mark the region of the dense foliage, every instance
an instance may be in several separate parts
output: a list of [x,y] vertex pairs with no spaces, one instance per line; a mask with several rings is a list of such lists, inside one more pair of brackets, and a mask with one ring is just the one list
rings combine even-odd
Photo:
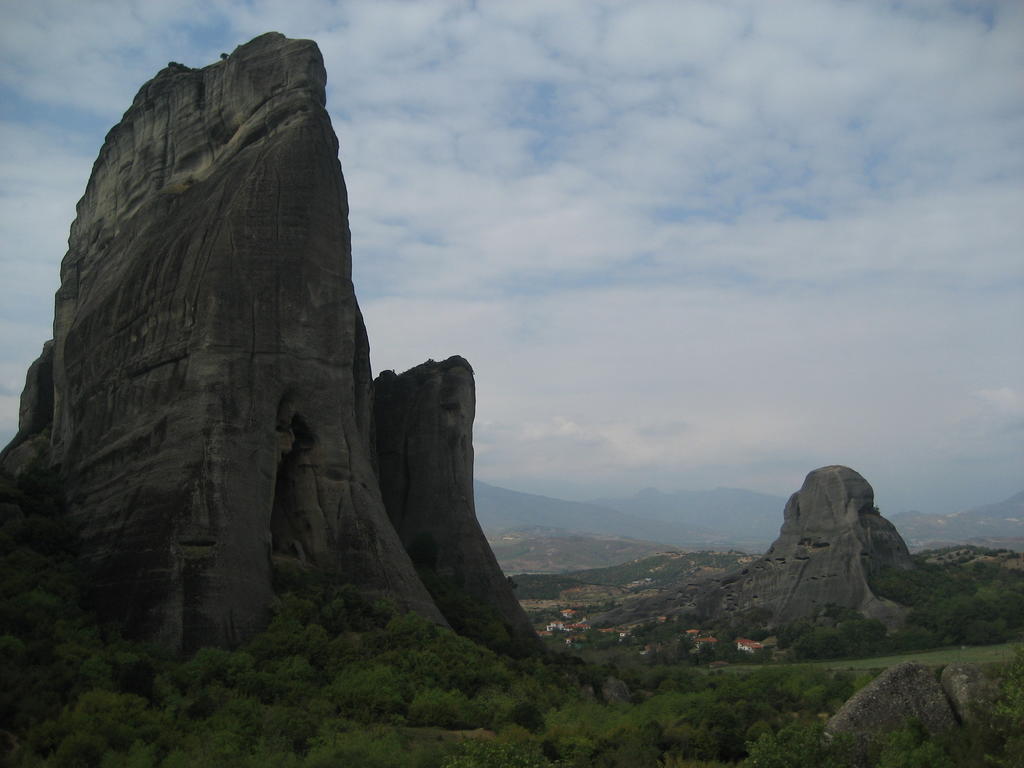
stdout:
[[[527,653],[511,644],[491,615],[443,583],[430,586],[473,640],[381,603],[369,604],[352,588],[304,570],[278,570],[276,588],[280,597],[270,627],[238,650],[205,648],[186,660],[120,637],[115,627],[101,626],[91,613],[75,562],[75,532],[60,511],[59,487],[43,471],[0,483],[0,584],[0,737],[0,757],[13,765],[117,768],[231,766],[501,767],[714,765],[744,761],[751,766],[806,765],[809,755],[824,765],[842,763],[846,743],[822,738],[820,722],[865,681],[819,668],[775,665],[744,674],[708,673],[684,664],[651,664],[617,670],[550,653]],[[939,766],[966,753],[988,754],[1010,766],[1005,735],[1023,723],[1024,660],[1021,656],[999,708],[972,734],[938,742],[910,729],[892,736],[878,765],[921,765],[885,757],[920,754]],[[625,680],[633,694],[630,701],[605,692],[612,674]]]
[[915,557],[915,569],[907,571],[891,569],[884,572],[872,581],[872,587],[877,594],[913,608],[908,618],[909,625],[932,635],[936,645],[966,644],[970,645],[1002,642],[1019,637],[1024,630],[1024,571],[1003,567],[995,558],[975,557],[968,562],[939,564],[931,562],[933,553],[923,553]]

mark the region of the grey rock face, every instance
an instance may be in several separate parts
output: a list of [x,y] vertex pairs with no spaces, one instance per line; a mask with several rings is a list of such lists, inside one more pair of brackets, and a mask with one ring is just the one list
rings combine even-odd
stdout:
[[832,466],[817,469],[807,475],[802,487],[785,505],[784,519],[778,538],[762,558],[718,581],[713,588],[695,595],[693,605],[702,615],[718,615],[760,608],[768,612],[771,625],[785,624],[814,613],[829,603],[855,609],[884,621],[891,620],[894,607],[875,596],[867,585],[868,576],[886,566],[912,568],[909,552],[893,525],[874,509],[874,492],[864,478],[848,467]]
[[800,491],[792,495],[785,508],[784,521],[779,537],[761,559],[719,580],[713,589],[703,591],[694,601],[697,612],[706,615],[719,615],[759,608],[769,612],[771,624],[786,623],[812,614],[830,603],[858,610],[868,616],[886,620],[891,618],[894,607],[876,597],[868,587],[867,577],[885,567],[912,568],[912,563],[907,548],[894,527],[875,510],[873,490],[864,478],[852,469],[841,466],[829,466],[815,470],[808,475]]
[[961,722],[969,721],[977,709],[991,705],[998,693],[998,684],[993,680],[986,677],[978,664],[954,663],[948,665],[943,669],[940,679],[941,685],[957,716]]
[[198,70],[171,64],[142,88],[120,123],[109,132],[77,210],[57,294],[53,354],[53,460],[63,468],[71,513],[83,523],[83,552],[104,618],[121,620],[129,633],[187,650],[202,644],[233,645],[264,626],[271,597],[271,556],[288,558],[337,571],[343,578],[443,623],[387,518],[373,466],[371,377],[365,328],[353,293],[346,190],[337,158],[338,143],[324,107],[326,75],[315,43],[270,33],[239,47],[225,60]]
[[[861,475],[845,466],[828,466],[809,472],[800,490],[792,495],[784,510],[784,522],[779,536],[764,556],[742,568],[712,580],[685,584],[632,610],[647,613],[691,613],[702,619],[726,617],[758,610],[770,625],[779,625],[813,615],[830,603],[854,609],[892,625],[900,621],[901,608],[872,594],[866,579],[884,567],[911,568],[913,564],[906,546],[893,525],[874,510],[873,489]],[[634,617],[612,611],[600,620],[612,623]]]
[[628,685],[623,681],[610,675],[604,682],[602,686],[602,696],[606,702],[618,702],[629,703],[631,699],[631,694]]
[[399,375],[385,370],[375,381],[376,442],[381,488],[387,512],[405,547],[417,565],[431,569],[450,580],[477,599],[494,607],[515,635],[528,639],[537,637],[496,560],[476,518],[474,502],[472,425],[475,415],[475,387],[472,369],[466,359],[456,356],[441,362],[429,361]]
[[14,476],[20,475],[37,462],[45,466],[49,464],[50,448],[50,440],[44,432],[29,437],[19,442],[13,442],[8,445],[0,459],[0,469]]
[[39,437],[52,424],[54,404],[53,369],[54,344],[52,340],[45,343],[39,358],[31,364],[26,375],[26,381],[20,401],[18,433],[0,454],[0,468],[14,475],[20,474],[30,462],[38,458],[48,460],[49,441]]
[[933,735],[957,726],[957,720],[940,684],[931,670],[915,662],[904,662],[887,670],[851,697],[826,724],[826,733],[848,733],[854,735],[860,759],[863,764],[868,742],[876,735],[899,729],[911,718],[919,720],[925,729]]

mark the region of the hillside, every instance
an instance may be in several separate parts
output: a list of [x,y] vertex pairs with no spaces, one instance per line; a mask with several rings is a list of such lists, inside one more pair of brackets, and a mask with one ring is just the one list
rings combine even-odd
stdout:
[[[517,595],[521,601],[535,599],[555,599],[570,591],[577,600],[582,588],[591,586],[612,587],[619,599],[624,600],[664,588],[682,579],[706,577],[723,572],[741,563],[750,561],[754,557],[738,551],[722,552],[703,551],[699,552],[664,552],[608,567],[583,570],[560,574],[530,574],[516,575]],[[608,594],[608,590],[601,590],[602,594]]]
[[477,517],[484,530],[492,532],[537,527],[561,529],[568,532],[593,534],[662,542],[667,545],[702,547],[709,546],[719,538],[716,533],[708,529],[669,521],[647,519],[594,504],[570,501],[515,491],[476,481],[475,486]]
[[960,543],[982,546],[1001,547],[1024,551],[1024,490],[1002,501],[947,515],[933,515],[915,511],[893,515],[893,521],[910,546],[916,549],[929,548]]
[[728,489],[705,492],[681,492],[677,494],[662,494],[657,491],[645,491],[628,499],[610,499],[605,502],[577,502],[514,491],[478,481],[475,485],[477,517],[482,527],[492,535],[502,531],[535,528],[559,529],[568,532],[660,542],[662,547],[669,546],[693,549],[719,549],[738,548],[760,552],[777,534],[785,500],[752,492]]
[[507,574],[538,573],[561,573],[610,566],[663,551],[667,548],[660,544],[621,537],[568,532],[562,529],[534,528],[506,530],[489,534],[488,540],[503,572]]

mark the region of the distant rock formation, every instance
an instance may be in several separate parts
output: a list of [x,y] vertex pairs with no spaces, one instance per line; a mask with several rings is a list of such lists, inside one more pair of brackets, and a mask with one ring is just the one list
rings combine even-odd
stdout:
[[[347,196],[334,133],[325,106],[326,73],[316,43],[269,33],[239,47],[229,57],[198,70],[172,63],[143,86],[121,121],[107,135],[73,223],[56,302],[53,342],[29,372],[18,435],[3,456],[4,466],[16,471],[43,446],[64,477],[70,513],[82,526],[82,555],[102,618],[121,622],[128,634],[187,651],[206,644],[233,645],[263,628],[270,612],[272,558],[332,571],[370,596],[387,596],[439,623],[446,623],[418,576],[385,509],[376,473],[369,346],[352,285]],[[454,452],[435,466],[464,471],[472,450],[439,432],[435,450]],[[495,573],[472,574],[472,544],[446,551],[446,557],[464,561],[466,583],[492,584]],[[423,419],[448,418],[441,399]],[[471,503],[450,518],[468,527]],[[479,591],[505,605],[507,594]],[[436,487],[417,476],[416,490]],[[410,502],[412,520],[423,511]]]
[[880,515],[874,505],[873,489],[860,474],[845,466],[829,466],[812,471],[806,478],[802,488],[791,496],[784,511],[784,521],[779,537],[761,559],[719,580],[719,588],[706,593],[698,599],[698,612],[715,615],[762,608],[769,612],[771,624],[785,623],[810,615],[829,603],[855,609],[867,616],[887,620],[893,615],[893,605],[874,596],[868,584],[868,577],[887,567],[911,569],[912,563],[907,547],[892,524]]
[[848,733],[854,736],[860,765],[865,762],[868,742],[875,736],[901,728],[913,717],[931,734],[935,735],[957,726],[956,717],[933,671],[916,662],[905,662],[888,669],[850,698],[826,724],[826,734]]
[[475,385],[471,366],[463,357],[454,356],[442,362],[429,361],[399,375],[390,370],[380,374],[374,383],[377,448],[381,489],[388,515],[416,566],[430,569],[453,582],[470,595],[495,607],[515,636],[533,639],[537,636],[499,566],[477,520],[474,504],[472,427],[475,414]]
[[641,612],[648,615],[690,613],[701,619],[720,618],[757,611],[769,625],[777,625],[814,615],[828,604],[851,608],[890,624],[898,621],[901,611],[897,605],[873,595],[867,579],[885,567],[911,568],[913,564],[906,546],[893,525],[876,511],[872,488],[860,474],[845,466],[826,466],[808,474],[801,489],[790,497],[784,511],[784,521],[780,534],[766,554],[757,561],[713,580],[686,584],[628,610],[633,616],[613,611],[600,619],[604,623],[626,620]]
[[1000,502],[979,506],[945,515],[938,515],[915,512],[901,513],[895,520],[908,543],[916,548],[931,549],[960,544],[968,544],[985,547],[1024,550],[1024,491],[1020,491]]

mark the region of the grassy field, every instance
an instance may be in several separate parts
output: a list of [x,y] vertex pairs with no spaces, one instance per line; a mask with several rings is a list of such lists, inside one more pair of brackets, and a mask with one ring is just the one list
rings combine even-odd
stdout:
[[[822,667],[835,670],[868,671],[880,671],[906,661],[915,661],[930,667],[938,667],[957,662],[984,664],[1009,662],[1014,656],[1016,647],[1020,644],[1009,643],[997,645],[954,647],[887,656],[852,659],[792,662],[795,665],[804,665]],[[758,669],[759,665],[734,664],[721,669],[728,671],[746,671]]]
[[987,646],[972,646],[956,647],[909,653],[891,656],[849,660],[833,660],[817,662],[813,664],[833,669],[866,670],[887,668],[905,661],[915,661],[925,665],[935,667],[957,662],[984,664],[988,663],[1009,662],[1013,657],[1016,644],[1002,644]]

